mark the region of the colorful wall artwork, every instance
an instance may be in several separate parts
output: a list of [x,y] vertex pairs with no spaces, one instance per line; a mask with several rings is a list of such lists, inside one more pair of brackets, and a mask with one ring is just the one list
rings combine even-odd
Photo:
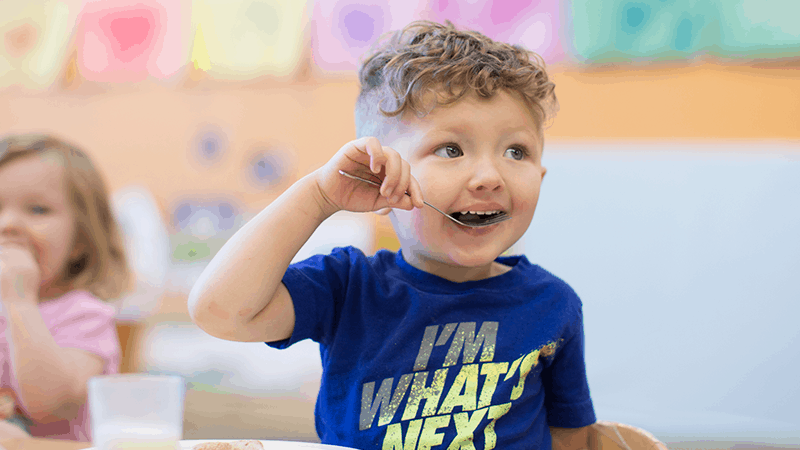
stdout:
[[428,18],[438,22],[451,21],[460,28],[474,29],[494,39],[514,44],[518,44],[541,55],[548,64],[559,61],[565,56],[562,42],[564,38],[564,2],[557,0],[529,0],[519,1],[497,0],[460,1],[442,0],[430,0]]
[[285,76],[292,74],[300,61],[304,46],[304,33],[307,23],[306,2],[297,0],[194,0],[192,7],[192,22],[194,41],[192,60],[195,68],[203,70],[213,77],[224,79],[248,79],[266,75]]
[[159,79],[168,79],[176,75],[188,62],[189,39],[190,32],[185,19],[191,4],[188,0],[84,0],[76,28],[76,43],[78,51],[78,64],[81,74],[86,80],[100,82],[142,82],[150,76]]
[[306,70],[307,55],[319,72],[353,74],[376,39],[415,20],[451,21],[458,27],[478,30],[492,38],[523,46],[540,54],[547,63],[561,63],[572,66],[710,60],[739,63],[755,60],[792,60],[800,58],[800,2],[789,0],[413,0],[401,2],[389,0],[58,0],[35,2],[8,0],[0,2],[0,89],[16,86],[35,89],[50,89],[61,75],[65,89],[75,80],[106,83],[140,82],[151,78],[161,83],[188,79],[194,82],[207,76],[216,80],[249,80],[261,77],[289,77]]
[[720,21],[725,26],[721,26],[719,44],[721,54],[727,57],[746,57],[764,59],[800,57],[800,2],[792,0],[741,0],[737,2],[729,2],[718,0]]
[[0,67],[0,89],[16,86],[28,89],[46,89],[54,83],[63,69],[70,36],[76,20],[77,7],[67,2],[0,1]]
[[800,15],[800,3],[792,0],[763,1],[759,0],[716,0],[628,1],[587,0],[570,2],[571,53],[576,62],[592,64],[663,61],[712,57],[724,60],[792,58],[800,57],[800,22],[794,19]]
[[243,173],[246,183],[253,188],[259,190],[275,188],[285,185],[289,181],[293,171],[293,151],[287,147],[283,146],[256,146],[254,150],[249,158],[244,161]]
[[191,142],[189,160],[201,167],[209,167],[220,161],[223,157],[229,145],[227,133],[218,126],[210,124],[202,125]]
[[401,28],[408,23],[424,16],[427,6],[427,0],[411,0],[400,2],[391,2],[387,0],[315,0],[313,4],[313,10],[310,27],[313,62],[324,72],[355,71],[363,55],[377,38],[387,32]]
[[521,45],[542,55],[547,62],[555,62],[563,58],[562,2],[555,0],[531,1],[503,1],[481,0],[471,1],[419,0],[401,3],[385,0],[349,1],[320,0],[315,2],[312,20],[312,50],[315,64],[324,71],[331,72],[356,70],[360,61],[373,43],[382,34],[402,28],[413,20],[427,19],[439,22],[450,21],[460,28],[475,29],[495,39]]
[[171,250],[173,262],[189,262],[207,259],[218,251],[224,243],[244,222],[242,214],[242,208],[236,200],[220,196],[216,198],[203,197],[186,198],[176,200],[172,210]]

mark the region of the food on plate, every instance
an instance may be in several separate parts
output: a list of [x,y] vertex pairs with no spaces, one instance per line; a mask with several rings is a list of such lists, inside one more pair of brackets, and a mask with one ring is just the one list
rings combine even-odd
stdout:
[[238,440],[240,441],[224,442],[220,441],[214,442],[208,442],[195,445],[191,450],[263,450],[264,448],[260,441],[254,440]]

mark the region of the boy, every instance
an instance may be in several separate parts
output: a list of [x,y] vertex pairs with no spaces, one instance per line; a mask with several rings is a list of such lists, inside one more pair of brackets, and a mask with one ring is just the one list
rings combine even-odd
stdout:
[[[552,436],[579,448],[587,447],[587,427],[596,421],[585,375],[581,302],[564,282],[522,257],[499,257],[526,232],[534,213],[545,168],[541,166],[543,125],[556,106],[553,86],[538,59],[522,49],[495,42],[479,34],[429,22],[415,22],[396,34],[364,62],[359,75],[363,87],[355,108],[358,139],[343,146],[327,164],[296,183],[244,227],[217,254],[192,290],[189,306],[193,321],[211,335],[235,341],[263,341],[280,349],[307,338],[320,342],[324,375],[316,406],[316,428],[322,442],[364,449],[550,449]],[[402,246],[397,254],[384,250],[369,258],[355,248],[341,248],[290,266],[290,261],[320,223],[337,211],[376,211],[391,207],[391,220]],[[511,219],[482,228],[460,226],[422,203],[423,199],[462,221],[478,223],[501,212]],[[381,182],[380,188],[342,175],[340,171]]]

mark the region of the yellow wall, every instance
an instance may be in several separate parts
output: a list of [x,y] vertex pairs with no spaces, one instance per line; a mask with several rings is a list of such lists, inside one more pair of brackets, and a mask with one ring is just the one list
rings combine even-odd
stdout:
[[587,139],[606,138],[651,138],[790,139],[800,139],[800,69],[758,68],[739,66],[722,66],[706,64],[695,67],[666,67],[586,72],[563,71],[554,74],[562,110],[548,133],[551,138]]

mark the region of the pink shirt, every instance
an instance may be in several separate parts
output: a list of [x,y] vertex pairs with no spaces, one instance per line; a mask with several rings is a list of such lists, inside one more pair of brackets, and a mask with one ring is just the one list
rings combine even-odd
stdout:
[[[88,292],[76,289],[60,297],[40,304],[39,309],[46,325],[59,346],[67,348],[76,348],[101,357],[104,362],[103,374],[113,374],[118,372],[121,355],[121,351],[115,325],[115,308],[98,299]],[[30,432],[32,436],[85,441],[90,441],[88,408],[84,404],[74,419],[30,426]],[[9,346],[5,331],[7,327],[6,318],[0,313],[0,388],[11,388],[19,399],[18,380],[14,379],[9,362]]]

